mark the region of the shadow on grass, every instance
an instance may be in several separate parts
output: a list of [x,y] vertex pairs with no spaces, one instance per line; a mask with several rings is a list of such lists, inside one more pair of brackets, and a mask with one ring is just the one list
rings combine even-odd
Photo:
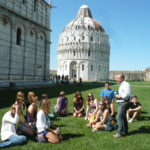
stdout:
[[140,121],[150,121],[150,116],[139,116],[141,117],[137,120]]
[[142,126],[136,130],[129,132],[129,137],[130,135],[139,134],[149,134],[150,132],[150,126]]
[[62,124],[60,125],[54,125],[57,127],[65,127],[67,125]]
[[[41,98],[41,94],[45,93],[48,94],[49,99],[50,98],[58,97],[61,90],[63,90],[67,93],[65,94],[71,94],[76,92],[77,91],[81,91],[81,92],[83,91],[92,89],[97,88],[104,87],[104,82],[99,83],[97,82],[91,82],[87,83],[83,83],[83,85],[81,86],[71,84],[67,85],[56,85],[48,87],[41,88],[25,89],[20,91],[23,91],[25,93],[25,97],[27,100],[27,93],[30,91],[36,92],[34,93],[40,98]],[[11,106],[15,101],[16,97],[16,92],[20,90],[5,90],[6,91],[2,90],[4,91],[0,91],[0,95],[1,103],[0,108],[3,108]],[[111,85],[115,84],[116,83],[111,83]]]
[[74,138],[78,138],[84,136],[84,134],[74,134],[70,133],[68,134],[64,134],[62,135],[64,139],[64,141],[67,140]]
[[63,115],[59,114],[58,117],[62,117],[60,118],[65,117],[72,116],[73,114],[74,113],[69,113],[71,112],[67,113],[67,115]]
[[149,112],[143,111],[140,112],[143,114],[147,114]]

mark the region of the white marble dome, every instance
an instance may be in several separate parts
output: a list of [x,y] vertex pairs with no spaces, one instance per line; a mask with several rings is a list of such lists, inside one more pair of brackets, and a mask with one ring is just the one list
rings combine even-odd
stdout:
[[109,74],[109,59],[110,51],[109,38],[102,26],[94,19],[93,19],[91,11],[87,5],[82,5],[77,13],[77,17],[70,22],[63,30],[60,34],[57,52],[57,74],[60,75],[69,75],[70,78],[74,78],[79,79],[80,77],[85,81],[93,81],[108,80]]

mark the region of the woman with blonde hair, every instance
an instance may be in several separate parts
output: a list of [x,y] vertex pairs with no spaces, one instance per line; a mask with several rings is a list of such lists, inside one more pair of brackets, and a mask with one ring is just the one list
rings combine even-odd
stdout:
[[97,99],[94,98],[93,93],[89,93],[88,95],[87,104],[86,115],[85,120],[89,120],[89,121],[94,119],[95,116],[98,110],[98,104]]
[[28,100],[30,104],[32,100],[35,96],[35,93],[33,91],[29,91],[28,94]]
[[38,135],[38,141],[41,142],[48,142],[56,144],[60,142],[61,139],[62,141],[62,137],[59,131],[57,130],[52,130],[50,127],[50,122],[48,118],[48,115],[50,107],[50,102],[46,99],[42,99],[40,106],[40,109],[38,113],[37,114],[37,120],[36,125],[38,132],[37,137]]
[[21,134],[29,136],[33,136],[34,134],[34,132],[31,127],[27,122],[23,113],[24,98],[22,97],[17,97],[16,100],[16,104],[19,105],[20,109],[21,108],[18,114],[19,116],[19,122],[17,124],[17,132]]
[[36,96],[34,97],[33,97],[31,101],[29,102],[31,102],[28,108],[27,113],[27,121],[31,126],[34,130],[36,128],[35,124],[36,126],[36,122],[37,118],[36,120],[37,114],[37,105],[39,100],[37,96]]
[[97,113],[96,117],[90,124],[90,125],[93,129],[92,131],[104,130],[109,131],[113,131],[111,130],[115,129],[116,125],[112,124],[111,120],[111,116],[109,110],[108,111],[107,106],[105,102],[101,101],[99,104],[99,109]]

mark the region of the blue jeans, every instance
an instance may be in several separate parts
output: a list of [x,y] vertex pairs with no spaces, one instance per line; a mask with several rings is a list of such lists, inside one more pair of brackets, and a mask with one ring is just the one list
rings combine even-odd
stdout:
[[123,103],[118,103],[118,112],[117,117],[118,127],[118,131],[117,129],[118,134],[123,135],[127,134],[128,132],[128,124],[126,116],[127,111],[129,107],[130,102],[121,102]]
[[25,136],[21,135],[13,135],[11,136],[6,140],[0,143],[0,149],[2,147],[6,147],[19,145],[24,143],[28,140],[27,139]]

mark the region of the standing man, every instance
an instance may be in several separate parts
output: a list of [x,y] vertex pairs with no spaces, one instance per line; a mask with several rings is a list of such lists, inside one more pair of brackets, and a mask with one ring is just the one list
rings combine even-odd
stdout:
[[105,82],[105,88],[101,91],[100,95],[101,99],[102,102],[104,98],[108,97],[111,111],[111,116],[114,116],[115,115],[114,102],[114,92],[110,87],[110,83],[109,82]]
[[119,138],[125,136],[128,132],[128,124],[126,114],[129,107],[130,102],[129,102],[131,91],[131,89],[129,83],[125,81],[125,79],[124,75],[120,74],[119,73],[116,77],[116,81],[120,84],[119,88],[118,93],[116,96],[118,105],[118,112],[117,116],[118,126],[117,134],[112,136],[116,137],[114,138]]

